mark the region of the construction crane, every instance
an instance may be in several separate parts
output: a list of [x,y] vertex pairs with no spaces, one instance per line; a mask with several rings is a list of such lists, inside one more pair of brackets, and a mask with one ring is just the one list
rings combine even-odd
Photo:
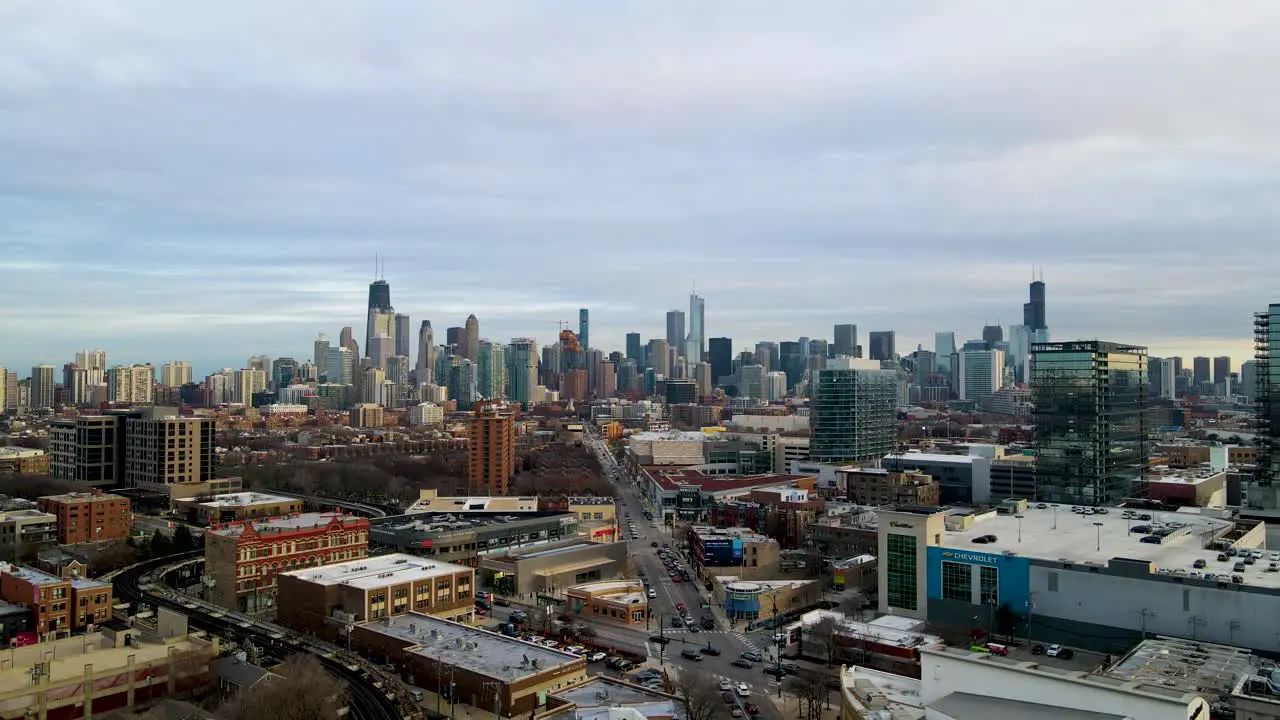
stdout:
[[562,332],[571,324],[567,321],[560,320],[562,321],[551,321],[558,325],[558,330]]

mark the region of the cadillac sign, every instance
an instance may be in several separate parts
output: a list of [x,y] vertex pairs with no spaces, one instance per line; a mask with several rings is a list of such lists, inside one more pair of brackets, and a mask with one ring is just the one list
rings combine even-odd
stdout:
[[952,560],[994,565],[997,563],[997,558],[993,556],[963,552],[943,551],[942,556]]
[[889,524],[891,527],[898,528],[910,529],[914,527],[914,526],[908,523],[904,523],[895,521],[891,521]]

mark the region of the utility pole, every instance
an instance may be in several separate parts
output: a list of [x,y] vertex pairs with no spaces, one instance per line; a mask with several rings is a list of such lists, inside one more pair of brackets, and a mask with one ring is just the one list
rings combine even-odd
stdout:
[[665,628],[665,615],[660,613],[659,616],[659,643],[660,647],[659,651],[660,659],[660,665],[665,665],[665,650],[666,646],[664,630]]
[[776,660],[776,669],[775,678],[777,682],[777,697],[780,699],[782,695],[782,680],[783,674],[781,666],[782,652],[783,646],[780,639],[777,624],[777,600],[776,593],[771,596],[772,612],[773,623],[771,623],[774,636],[774,641]]

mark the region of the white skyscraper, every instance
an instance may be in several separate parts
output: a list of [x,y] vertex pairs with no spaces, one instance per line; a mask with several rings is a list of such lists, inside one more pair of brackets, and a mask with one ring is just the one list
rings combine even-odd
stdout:
[[86,370],[86,383],[92,386],[105,384],[106,378],[106,350],[84,350],[76,353],[75,365]]
[[689,330],[686,342],[686,349],[685,356],[688,363],[703,362],[706,342],[705,325],[705,300],[695,293],[690,295]]
[[960,400],[978,401],[1001,388],[1005,363],[1004,352],[999,350],[966,350],[957,355],[956,370],[953,381],[955,390]]

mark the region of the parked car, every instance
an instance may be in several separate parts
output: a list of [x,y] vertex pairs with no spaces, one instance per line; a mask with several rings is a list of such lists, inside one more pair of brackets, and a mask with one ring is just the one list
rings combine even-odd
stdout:
[[498,597],[493,600],[493,604],[497,606],[503,607],[507,607],[511,606],[510,600],[502,597]]
[[780,680],[787,675],[786,671],[771,664],[763,666],[763,674],[772,676]]
[[1036,644],[1032,646],[1031,651],[1033,655],[1044,655],[1046,651],[1046,647],[1041,644]]
[[660,635],[652,635],[648,637],[648,641],[662,645],[667,645],[670,641],[670,639]]
[[605,660],[607,656],[604,652],[597,651],[591,653],[586,656],[587,661],[591,663],[599,662]]

